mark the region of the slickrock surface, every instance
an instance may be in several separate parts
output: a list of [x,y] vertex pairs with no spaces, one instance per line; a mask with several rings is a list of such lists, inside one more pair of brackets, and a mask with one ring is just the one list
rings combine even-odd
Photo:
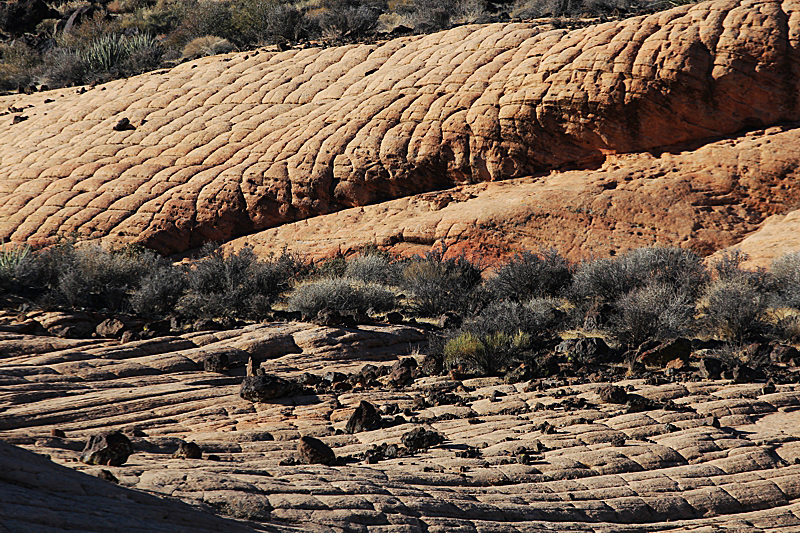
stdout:
[[747,253],[749,257],[743,264],[744,268],[763,267],[768,267],[773,260],[784,254],[800,250],[800,211],[794,210],[785,215],[774,215],[768,218],[759,229],[740,242],[728,249],[721,250],[711,257],[712,261],[726,251],[738,249]]
[[[492,378],[460,382],[444,377],[420,378],[406,388],[374,387],[253,404],[238,397],[243,368],[236,366],[228,375],[201,371],[202,354],[239,350],[258,359],[266,372],[287,377],[306,372],[355,371],[368,362],[388,364],[420,338],[418,330],[408,326],[362,326],[358,329],[338,329],[296,323],[256,325],[226,332],[194,333],[122,344],[108,340],[68,340],[0,332],[0,439],[50,456],[55,462],[95,476],[105,468],[119,481],[120,489],[110,487],[104,497],[153,509],[150,499],[121,489],[144,490],[211,508],[227,519],[245,520],[257,529],[331,532],[572,531],[598,532],[709,531],[788,532],[800,529],[800,385],[790,384],[767,390],[764,385],[705,381],[650,385],[635,380],[618,382],[657,404],[645,412],[628,412],[624,404],[603,403],[597,392],[602,383],[545,382],[545,389],[526,392],[526,384],[509,385]],[[21,467],[8,475],[0,468],[0,494],[40,495],[47,508],[47,494],[64,494],[46,480],[68,479],[84,488],[84,502],[95,501],[97,483],[75,477],[5,446],[0,447],[0,465],[19,461]],[[136,452],[120,467],[97,467],[75,462],[87,437],[100,429],[123,429],[132,439]],[[368,464],[357,458],[376,444],[400,444],[402,435],[420,426],[442,433],[445,442],[410,455]],[[402,418],[383,428],[351,434],[340,431],[362,399],[382,408],[398,406]],[[316,437],[332,448],[340,462],[328,466],[291,464],[301,435]],[[24,524],[48,523],[38,531],[62,531],[74,515],[64,507],[56,516],[13,515]],[[416,398],[437,390],[453,392],[463,403],[413,408]],[[171,458],[182,440],[198,443],[202,459]],[[0,518],[19,510],[2,505]],[[666,409],[668,399],[679,407]]]
[[[86,237],[139,242],[164,252],[180,252],[210,240],[222,240],[317,215],[470,182],[519,177],[560,166],[596,164],[612,153],[637,152],[800,119],[797,52],[800,24],[795,2],[721,0],[572,31],[550,30],[524,23],[466,26],[427,36],[403,38],[380,44],[213,57],[181,65],[173,69],[110,83],[79,95],[75,88],[44,94],[0,98],[0,108],[15,107],[14,115],[29,118],[14,125],[10,114],[0,119],[0,238],[31,242],[77,231]],[[135,129],[115,131],[113,126],[126,117]]]
[[[758,228],[766,217],[780,213],[800,202],[797,162],[800,158],[800,129],[788,126],[771,128],[708,144],[696,150],[657,154],[634,154],[612,157],[599,170],[559,172],[536,178],[524,178],[467,186],[395,200],[378,205],[354,208],[235,239],[227,245],[232,251],[248,243],[258,254],[280,253],[284,248],[318,258],[374,244],[401,254],[424,251],[438,241],[462,251],[477,248],[483,258],[523,250],[554,247],[569,258],[603,257],[632,248],[657,244],[687,246],[706,254],[733,245]],[[781,225],[771,222],[755,235],[768,235],[778,255],[783,247],[791,247],[791,237],[784,228],[794,217],[789,214]],[[756,236],[742,242],[742,248],[758,256],[747,243]]]

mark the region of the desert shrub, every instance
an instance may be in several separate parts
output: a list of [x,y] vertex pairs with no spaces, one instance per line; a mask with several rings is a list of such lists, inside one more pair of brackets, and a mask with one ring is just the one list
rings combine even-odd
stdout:
[[129,296],[147,274],[153,270],[161,259],[152,252],[129,249],[120,251],[106,251],[98,246],[89,246],[73,250],[71,261],[67,262],[62,259],[63,269],[59,274],[54,296],[60,302],[72,308],[84,308],[117,312],[131,312]]
[[147,2],[133,2],[129,3],[133,9],[133,13],[122,21],[121,26],[125,28],[133,28],[140,34],[161,35],[169,33],[179,26],[185,14],[185,5],[181,2],[168,2],[164,0],[159,0],[154,4]]
[[314,21],[320,28],[324,36],[332,38],[349,37],[362,37],[374,32],[378,25],[379,18],[383,11],[380,7],[374,5],[356,4],[348,4],[342,3],[328,7],[315,15]]
[[238,38],[242,44],[256,44],[283,40],[296,41],[300,35],[303,25],[303,13],[292,5],[275,0],[240,0],[233,4],[231,19],[233,25],[239,34]]
[[704,321],[709,333],[713,334],[723,339],[740,343],[749,336],[762,332],[766,328],[767,295],[743,279],[719,280],[709,285],[702,299],[702,309],[704,313]]
[[776,306],[789,307],[796,309],[800,309],[800,252],[791,252],[783,255],[772,262],[770,269],[771,274],[774,281],[775,303]]
[[127,51],[127,54],[120,67],[121,73],[126,76],[138,74],[158,68],[161,62],[161,59],[164,54],[164,48],[156,38],[148,34],[137,34],[127,38],[125,43]]
[[219,2],[211,0],[203,0],[194,2],[187,2],[180,24],[164,41],[167,46],[182,49],[187,43],[196,38],[211,35],[217,36],[232,42],[238,42],[238,32],[233,23],[231,6],[230,2]]
[[701,291],[709,277],[701,258],[690,251],[677,248],[641,248],[630,251],[618,259],[603,259],[585,262],[577,267],[570,290],[570,297],[577,304],[589,302],[613,302],[627,293],[650,284],[663,284],[673,288],[676,292],[688,294],[692,299]]
[[34,80],[35,70],[41,62],[41,58],[37,52],[20,41],[17,40],[10,43],[0,43],[0,90],[16,90],[21,87],[28,87]]
[[244,318],[259,319],[265,316],[270,310],[272,302],[284,291],[288,289],[290,280],[295,274],[290,267],[291,263],[280,258],[273,260],[260,260],[248,246],[227,256],[212,246],[206,246],[203,250],[205,257],[196,263],[188,273],[188,291],[180,299],[177,306],[179,312],[189,317],[218,318]]
[[541,347],[543,341],[549,338],[561,322],[563,315],[558,309],[558,303],[549,299],[534,299],[525,304],[509,301],[498,301],[490,303],[480,314],[466,321],[461,328],[446,337],[442,350],[445,363],[450,368],[461,366],[484,375],[495,375],[521,359],[532,350]]
[[404,290],[410,293],[412,300],[410,304],[413,311],[422,316],[437,316],[447,311],[468,312],[473,306],[474,301],[471,301],[473,290],[481,283],[481,269],[461,255],[461,257],[444,259],[444,250],[431,251],[423,257],[416,257],[407,262],[403,268],[400,281]]
[[7,244],[0,239],[0,289],[7,290],[12,289],[19,284],[20,280],[24,275],[25,268],[32,260],[32,256],[30,247],[26,245],[12,244]]
[[614,306],[615,312],[609,326],[610,333],[629,348],[635,348],[648,339],[663,339],[687,335],[691,332],[695,308],[693,300],[685,293],[674,289],[670,286],[662,283],[656,283],[634,290],[618,299]]
[[88,65],[91,70],[97,72],[113,72],[123,74],[131,74],[138,73],[157,67],[163,54],[163,47],[154,37],[146,34],[127,36],[115,33],[100,36],[91,42],[86,48],[81,51],[81,57]]
[[323,278],[303,284],[295,288],[288,300],[288,309],[302,312],[305,316],[314,317],[321,310],[329,308],[341,311],[356,311],[365,313],[371,309],[376,312],[390,311],[396,307],[396,299],[394,294],[383,286],[373,283],[365,283],[346,278]]
[[386,256],[377,254],[368,254],[358,256],[352,259],[348,260],[344,269],[343,276],[366,283],[377,283],[387,285],[391,285],[395,278],[395,276],[390,259]]
[[495,276],[487,281],[487,288],[496,298],[523,301],[533,297],[555,296],[568,286],[571,281],[572,275],[569,263],[554,250],[550,250],[535,254],[528,252],[515,256],[506,264],[497,271]]
[[214,36],[206,36],[196,38],[187,43],[183,50],[182,55],[183,58],[192,59],[213,55],[232,52],[234,48],[232,44],[226,39]]
[[530,348],[531,336],[519,330],[515,335],[501,332],[478,336],[469,332],[461,333],[448,341],[444,347],[444,361],[448,368],[454,368],[460,366],[485,376],[497,375],[508,367],[523,352]]
[[140,281],[137,287],[130,296],[131,307],[139,315],[154,317],[162,317],[174,312],[177,305],[188,285],[186,273],[183,269],[175,266],[165,259],[157,262],[150,271]]
[[37,77],[51,88],[58,88],[84,84],[86,82],[89,69],[87,63],[83,60],[79,54],[71,50],[62,48],[55,48],[44,54],[42,64],[37,71]]

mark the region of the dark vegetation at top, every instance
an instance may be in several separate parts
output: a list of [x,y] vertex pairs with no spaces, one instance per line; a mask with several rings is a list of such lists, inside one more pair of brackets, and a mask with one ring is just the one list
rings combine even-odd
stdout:
[[315,263],[287,254],[260,260],[248,247],[227,255],[208,245],[194,262],[175,264],[145,249],[132,246],[113,251],[65,242],[38,251],[22,246],[6,246],[0,254],[0,296],[17,306],[94,311],[109,314],[129,314],[151,319],[171,319],[173,324],[189,324],[198,319],[216,319],[230,324],[286,318],[320,320],[331,313],[356,316],[361,320],[410,320],[432,329],[431,351],[445,367],[485,375],[500,374],[527,362],[537,369],[562,339],[601,337],[623,359],[647,349],[652,343],[681,337],[737,346],[769,341],[800,342],[800,252],[777,258],[770,270],[741,268],[746,256],[739,252],[727,254],[707,269],[702,258],[690,251],[676,248],[640,248],[613,259],[592,260],[571,264],[553,250],[520,253],[491,273],[464,257],[448,257],[445,250],[436,250],[424,255],[398,259],[373,249],[347,260],[341,257]]
[[291,0],[104,0],[99,2],[79,0],[1,0],[0,5],[0,91],[27,91],[97,83],[174,65],[183,60],[272,44],[284,47],[303,45],[312,41],[319,45],[366,41],[415,33],[429,33],[467,23],[481,23],[551,17],[553,25],[571,27],[667,9],[693,0]]

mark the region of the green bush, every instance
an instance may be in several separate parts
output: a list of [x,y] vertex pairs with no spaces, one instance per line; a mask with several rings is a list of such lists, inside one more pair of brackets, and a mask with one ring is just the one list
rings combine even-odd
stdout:
[[238,34],[237,39],[242,44],[261,44],[279,41],[296,41],[300,36],[303,26],[303,13],[292,5],[275,0],[239,0],[232,5],[231,21]]
[[463,367],[468,370],[487,376],[497,375],[508,368],[522,353],[531,347],[531,336],[525,332],[519,331],[513,334],[501,332],[478,336],[470,332],[464,332],[450,339],[444,346],[444,364],[449,368]]
[[390,311],[396,308],[397,304],[395,295],[383,286],[373,283],[365,283],[345,278],[323,278],[303,284],[295,288],[288,300],[288,306],[290,310],[302,312],[305,317],[315,317],[319,311],[328,308],[340,311],[354,311],[365,313],[371,310],[375,312],[383,312]]
[[296,274],[293,260],[282,257],[268,261],[260,260],[249,247],[242,248],[239,252],[225,256],[221,251],[207,245],[203,250],[205,257],[196,263],[188,273],[188,291],[180,299],[177,305],[178,311],[188,317],[215,318],[239,318],[262,319],[271,309],[271,305],[280,294],[289,288],[289,282]]
[[509,262],[496,271],[496,275],[487,281],[487,287],[493,297],[500,299],[509,299],[517,301],[524,301],[534,297],[538,298],[557,295],[570,285],[572,274],[570,265],[555,249],[535,254],[528,252],[514,256]]
[[481,269],[462,256],[456,258],[444,259],[444,250],[430,252],[425,256],[412,258],[403,267],[400,281],[403,289],[411,294],[410,306],[413,311],[422,316],[432,317],[450,311],[468,314],[476,304],[472,294],[481,281]]
[[0,240],[0,289],[7,290],[11,289],[18,285],[23,276],[26,265],[30,263],[31,259],[31,250],[29,246],[16,244],[7,244],[2,240]]
[[509,300],[490,303],[478,316],[468,319],[461,328],[448,336],[445,341],[442,351],[446,365],[451,368],[462,366],[471,371],[484,375],[495,375],[509,368],[512,364],[523,360],[531,351],[542,347],[544,342],[561,323],[563,315],[558,309],[558,305],[554,300],[544,299],[534,299],[523,305]]

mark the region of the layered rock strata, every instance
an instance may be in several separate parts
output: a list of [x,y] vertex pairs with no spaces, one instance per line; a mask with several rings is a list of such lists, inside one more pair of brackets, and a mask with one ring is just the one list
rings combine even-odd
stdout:
[[[2,97],[0,106],[28,120],[0,120],[0,238],[29,242],[50,239],[59,233],[145,244],[162,252],[180,252],[210,240],[221,240],[317,215],[470,182],[515,178],[562,166],[596,164],[612,153],[644,151],[800,119],[797,103],[800,19],[792,2],[720,0],[572,31],[550,30],[530,24],[466,26],[431,35],[403,38],[380,44],[241,54],[203,59],[163,71],[114,82],[87,91],[63,90],[43,95]],[[130,128],[114,129],[122,118],[129,119]]]

